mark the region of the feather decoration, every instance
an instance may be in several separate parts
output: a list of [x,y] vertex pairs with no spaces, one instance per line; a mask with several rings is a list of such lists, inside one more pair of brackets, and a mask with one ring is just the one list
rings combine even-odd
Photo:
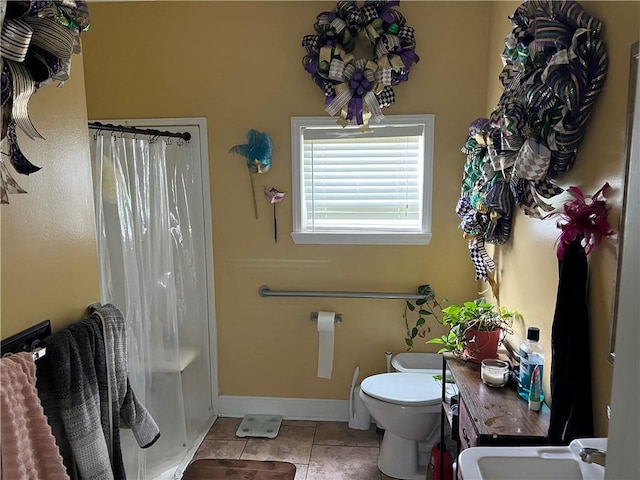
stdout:
[[271,165],[272,149],[272,143],[268,134],[251,129],[247,133],[248,144],[234,145],[228,152],[241,155],[245,157],[250,173],[265,173],[269,171]]
[[253,174],[260,174],[268,172],[271,166],[272,149],[272,143],[268,134],[251,129],[247,133],[247,144],[236,145],[230,148],[228,153],[233,153],[238,154],[244,157],[247,165],[251,186],[255,219],[259,218],[258,217],[257,205],[253,180]]

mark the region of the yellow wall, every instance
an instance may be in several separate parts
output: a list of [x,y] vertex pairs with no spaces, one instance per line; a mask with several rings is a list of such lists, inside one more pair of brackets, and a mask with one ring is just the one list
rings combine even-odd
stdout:
[[[421,62],[413,68],[410,81],[396,88],[397,103],[387,110],[388,114],[435,113],[436,123],[433,242],[426,247],[334,246],[295,246],[290,239],[291,207],[289,198],[279,206],[280,243],[273,244],[269,204],[259,201],[260,219],[254,220],[243,158],[227,154],[228,147],[242,142],[249,127],[269,132],[274,142],[274,169],[256,181],[259,194],[263,184],[290,192],[290,116],[323,114],[321,93],[301,67],[301,37],[311,33],[316,13],[334,8],[335,2],[156,2],[92,5],[93,28],[85,37],[85,65],[89,118],[119,118],[201,116],[208,117],[213,218],[220,383],[220,394],[323,398],[345,398],[353,367],[359,363],[363,376],[384,369],[384,350],[403,351],[402,302],[376,300],[298,299],[258,298],[256,290],[262,283],[278,289],[411,291],[420,283],[431,283],[438,293],[455,302],[472,298],[476,293],[472,270],[453,209],[458,196],[463,156],[459,152],[470,121],[493,110],[500,92],[497,79],[504,36],[512,29],[507,19],[519,2],[403,2],[401,9],[415,30]],[[638,2],[585,1],[586,10],[604,21],[610,60],[608,80],[597,103],[575,167],[561,179],[563,186],[575,184],[592,193],[608,180],[613,189],[607,198],[612,206],[611,221],[616,226],[621,199],[629,56],[629,45],[638,38]],[[525,326],[536,325],[542,329],[542,342],[548,353],[557,284],[557,264],[554,247],[558,232],[554,220],[538,221],[516,214],[512,241],[495,252],[499,267],[500,303],[523,312],[525,323],[513,341],[518,344]],[[609,400],[612,367],[606,362],[615,260],[615,239],[608,239],[591,255],[591,306],[596,434],[606,435],[605,407]],[[335,310],[344,313],[345,322],[337,327],[335,370],[333,380],[315,379],[317,336],[307,315],[314,310]]]
[[[360,364],[363,376],[384,369],[384,350],[403,351],[402,301],[315,299],[262,299],[256,293],[259,284],[279,289],[310,289],[411,291],[420,283],[430,282],[439,294],[457,302],[476,295],[472,269],[453,214],[464,157],[459,153],[469,121],[492,110],[500,93],[498,81],[503,38],[511,28],[507,18],[518,2],[405,2],[401,9],[416,31],[421,62],[413,68],[410,81],[396,88],[397,101],[387,114],[436,113],[433,240],[430,246],[295,246],[290,239],[291,207],[287,200],[279,206],[280,242],[273,244],[269,204],[259,202],[260,220],[254,220],[243,159],[226,153],[230,146],[242,142],[249,127],[270,132],[275,145],[274,168],[256,183],[290,191],[289,117],[296,115],[323,115],[321,94],[300,66],[302,36],[311,32],[316,13],[333,8],[334,2],[204,2],[91,4],[92,29],[83,36],[85,71],[79,57],[74,56],[71,78],[61,90],[47,85],[31,99],[31,117],[47,141],[21,141],[26,156],[44,169],[30,177],[16,176],[30,194],[10,196],[11,204],[1,208],[1,333],[3,338],[46,318],[53,319],[54,330],[81,317],[87,304],[99,298],[83,76],[86,72],[88,107],[91,118],[208,116],[213,216],[221,394],[345,399],[354,365]],[[636,2],[585,1],[586,10],[603,20],[610,61],[607,83],[597,103],[575,166],[560,182],[594,192],[607,180],[614,188],[607,198],[612,207],[610,218],[615,227],[621,202],[630,44],[638,40],[640,5]],[[548,352],[557,283],[554,243],[558,235],[554,220],[538,221],[516,215],[512,241],[495,252],[500,271],[500,303],[522,311],[526,325],[541,326],[543,344]],[[590,301],[596,435],[606,435],[605,406],[609,403],[612,368],[607,359],[615,260],[615,239],[608,239],[590,257]],[[335,370],[333,380],[315,379],[317,337],[308,312],[322,309],[343,312],[346,321],[337,327]]]
[[[622,198],[625,163],[625,135],[630,53],[630,45],[639,39],[640,4],[635,2],[590,1],[582,3],[586,10],[604,22],[604,39],[607,45],[610,63],[606,83],[593,111],[585,139],[580,149],[575,166],[558,180],[563,188],[574,184],[587,193],[595,193],[607,180],[613,188],[606,197],[611,209],[609,219],[613,228],[617,230]],[[524,316],[525,325],[517,330],[513,343],[517,345],[523,337],[527,326],[541,327],[541,342],[548,353],[551,346],[551,327],[554,312],[558,277],[555,244],[559,231],[554,218],[543,221],[531,219],[519,212],[515,218],[511,241],[498,249],[495,255],[499,265],[500,299],[502,304],[518,309]],[[606,405],[610,404],[610,395],[613,366],[608,362],[609,334],[615,272],[616,238],[607,238],[591,255],[589,261],[590,277],[589,304],[593,381],[593,398],[596,435],[607,436]],[[504,37],[512,29],[507,17],[513,13],[519,2],[493,2],[491,12],[491,30],[487,114],[494,109],[501,92],[498,77],[502,64],[499,56],[504,46]],[[545,384],[548,392],[550,378],[546,370]]]
[[87,126],[86,105],[82,57],[74,54],[70,78],[61,89],[52,84],[47,85],[39,90],[30,100],[30,115],[34,125],[47,140],[32,141],[20,134],[20,146],[28,159],[43,169],[27,177],[19,174],[13,175],[19,184],[30,193],[24,195],[9,195],[10,204],[1,206],[1,234],[2,288],[1,293],[2,339],[46,319],[51,319],[54,331],[85,316],[87,305],[99,299],[98,276]]
[[[401,9],[416,33],[420,62],[412,69],[410,80],[396,88],[397,103],[386,111],[390,114],[434,113],[436,117],[434,176],[433,240],[429,246],[330,246],[294,245],[291,239],[291,198],[278,205],[279,242],[273,243],[271,208],[260,194],[263,185],[291,192],[290,116],[324,115],[322,94],[302,67],[302,35],[311,34],[317,13],[334,8],[336,2],[156,2],[150,3],[91,4],[92,26],[84,38],[84,58],[90,119],[201,116],[208,117],[213,223],[220,394],[346,399],[353,370],[359,364],[363,376],[384,370],[384,351],[404,351],[403,301],[390,300],[259,298],[257,288],[264,283],[275,289],[397,291],[414,292],[419,284],[430,283],[440,295],[459,302],[474,297],[477,290],[455,212],[464,157],[460,152],[469,120],[484,114],[489,10],[485,2],[405,2]],[[259,219],[254,220],[246,168],[242,157],[226,153],[232,145],[243,143],[248,128],[269,132],[275,145],[272,171],[257,179]],[[318,336],[308,314],[320,310],[333,310],[344,314],[344,322],[337,327],[333,379],[316,378]]]

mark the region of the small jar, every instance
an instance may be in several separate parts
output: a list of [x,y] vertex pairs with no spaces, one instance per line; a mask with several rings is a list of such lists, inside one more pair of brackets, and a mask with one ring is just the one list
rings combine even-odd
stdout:
[[487,359],[482,361],[481,368],[481,376],[483,383],[492,387],[502,387],[507,384],[509,376],[509,363],[505,361],[494,359]]

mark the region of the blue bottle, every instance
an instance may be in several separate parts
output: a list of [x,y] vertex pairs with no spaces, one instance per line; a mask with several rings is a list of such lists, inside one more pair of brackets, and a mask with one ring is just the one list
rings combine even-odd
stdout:
[[[540,385],[542,385],[542,378],[545,359],[545,353],[543,347],[538,343],[539,337],[539,329],[536,327],[529,327],[527,331],[527,340],[521,343],[519,347],[520,364],[518,382],[518,393],[525,401],[529,400],[532,373],[534,368],[538,366],[538,376]],[[540,386],[540,403],[544,398],[542,387]]]

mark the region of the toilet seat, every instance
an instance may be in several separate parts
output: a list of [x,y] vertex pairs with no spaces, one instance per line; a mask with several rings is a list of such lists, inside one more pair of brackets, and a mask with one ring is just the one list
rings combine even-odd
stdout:
[[408,406],[425,406],[438,404],[441,400],[442,391],[442,387],[432,376],[419,373],[412,373],[399,372],[395,373],[385,373],[371,376],[364,379],[361,384],[361,390],[366,394],[379,400],[393,404]]

